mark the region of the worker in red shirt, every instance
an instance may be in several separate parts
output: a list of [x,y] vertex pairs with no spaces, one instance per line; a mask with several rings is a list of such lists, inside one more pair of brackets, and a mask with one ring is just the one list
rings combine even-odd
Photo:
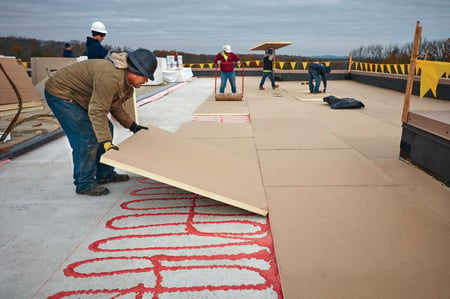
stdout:
[[240,58],[236,54],[232,52],[230,44],[223,46],[223,51],[217,54],[215,60],[214,59],[215,64],[220,66],[221,84],[220,89],[220,93],[224,93],[226,86],[227,80],[229,80],[231,87],[232,93],[236,93],[236,81],[234,67],[234,63],[240,63]]

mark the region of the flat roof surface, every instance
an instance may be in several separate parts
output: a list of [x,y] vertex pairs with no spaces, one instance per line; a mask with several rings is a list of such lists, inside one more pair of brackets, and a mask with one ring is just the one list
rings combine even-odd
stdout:
[[[131,181],[106,185],[112,191],[109,195],[97,198],[76,195],[72,180],[71,150],[64,136],[0,165],[0,221],[2,265],[0,272],[0,288],[4,298],[46,298],[53,295],[70,294],[74,296],[155,295],[166,298],[194,297],[215,298],[281,298],[281,290],[285,298],[449,298],[448,274],[450,270],[450,189],[415,167],[399,159],[402,111],[404,94],[346,80],[328,82],[327,95],[355,98],[363,102],[366,109],[333,110],[320,99],[326,94],[310,94],[307,86],[297,82],[278,82],[280,88],[272,90],[266,81],[266,90],[258,90],[259,77],[246,77],[246,88],[243,102],[214,102],[214,78],[196,78],[158,100],[138,107],[139,121],[236,155],[258,165],[269,209],[269,217],[262,217],[162,183],[131,174]],[[412,96],[411,111],[449,111],[448,102]],[[116,145],[132,135],[114,121]],[[209,164],[204,171],[221,172],[220,164]],[[172,148],[173,154],[186,155],[182,147]],[[144,154],[142,158],[151,162],[153,156]]]

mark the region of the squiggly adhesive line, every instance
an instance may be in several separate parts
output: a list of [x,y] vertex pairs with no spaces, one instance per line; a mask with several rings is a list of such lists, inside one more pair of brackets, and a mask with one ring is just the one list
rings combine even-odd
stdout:
[[[80,279],[100,278],[110,276],[123,276],[135,274],[150,275],[155,279],[154,284],[148,285],[141,282],[127,288],[111,288],[62,291],[48,298],[57,299],[80,295],[94,296],[102,294],[117,298],[127,295],[132,295],[136,298],[151,295],[153,299],[158,299],[161,294],[181,292],[224,291],[262,291],[272,289],[277,298],[283,298],[275,259],[272,239],[269,224],[266,218],[246,213],[235,213],[236,209],[218,212],[214,211],[223,204],[197,204],[205,199],[191,193],[177,192],[177,189],[161,184],[142,179],[140,183],[151,184],[150,188],[137,189],[131,192],[131,196],[150,196],[154,195],[158,197],[126,201],[119,206],[124,210],[129,211],[145,210],[149,213],[142,214],[119,215],[108,220],[105,225],[106,230],[129,232],[127,234],[101,239],[90,244],[89,248],[92,252],[105,253],[123,253],[123,256],[102,257],[78,261],[67,266],[64,270],[65,276]],[[193,282],[188,286],[167,286],[172,276],[187,272],[200,271],[214,275],[220,271],[227,271],[231,273],[248,273],[242,277],[249,277],[249,281],[235,284],[224,279],[221,283],[199,285]],[[152,201],[157,202],[162,201],[181,201],[190,203],[179,206],[162,207],[177,209],[185,212],[162,212],[161,207],[151,205]],[[157,229],[161,227],[173,228],[173,232],[165,233],[146,233],[132,234],[136,230]],[[185,254],[200,251],[207,252],[214,248],[230,249],[231,254]],[[105,263],[115,263],[118,269],[105,271],[87,271],[81,269],[102,269]],[[269,266],[267,268],[250,265],[240,265],[250,261],[260,261]],[[243,251],[239,254],[239,249],[247,246],[255,246],[262,249],[247,253]],[[238,225],[240,232],[230,232],[227,228],[231,225]],[[205,226],[213,225],[216,231],[204,231]],[[171,219],[178,216],[177,221],[167,222],[164,217]],[[138,208],[132,207],[137,204],[146,204]],[[212,221],[204,221],[205,217],[215,219]],[[138,252],[146,256],[131,255]],[[130,222],[140,223],[132,226]],[[166,245],[152,245],[153,243]],[[140,266],[136,268],[136,261]]]

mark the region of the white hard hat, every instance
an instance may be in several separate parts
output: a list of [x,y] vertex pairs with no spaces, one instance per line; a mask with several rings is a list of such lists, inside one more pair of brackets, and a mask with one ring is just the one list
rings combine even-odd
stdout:
[[92,23],[91,27],[91,31],[97,31],[95,32],[105,33],[106,35],[107,31],[105,25],[101,22],[100,21],[96,21]]
[[231,46],[229,45],[224,45],[223,48],[224,51],[228,53],[231,52]]

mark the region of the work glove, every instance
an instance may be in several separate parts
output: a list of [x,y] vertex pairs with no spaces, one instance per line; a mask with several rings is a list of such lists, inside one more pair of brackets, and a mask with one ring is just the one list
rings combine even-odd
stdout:
[[140,130],[143,129],[148,130],[148,127],[143,126],[139,125],[134,122],[133,122],[129,129],[134,133],[136,133]]
[[119,149],[116,145],[112,144],[112,141],[111,140],[107,140],[102,142],[103,146],[103,147],[105,151],[106,152],[112,149],[116,150],[120,150]]
[[219,61],[218,59],[217,64],[220,65],[221,63],[220,59]]

